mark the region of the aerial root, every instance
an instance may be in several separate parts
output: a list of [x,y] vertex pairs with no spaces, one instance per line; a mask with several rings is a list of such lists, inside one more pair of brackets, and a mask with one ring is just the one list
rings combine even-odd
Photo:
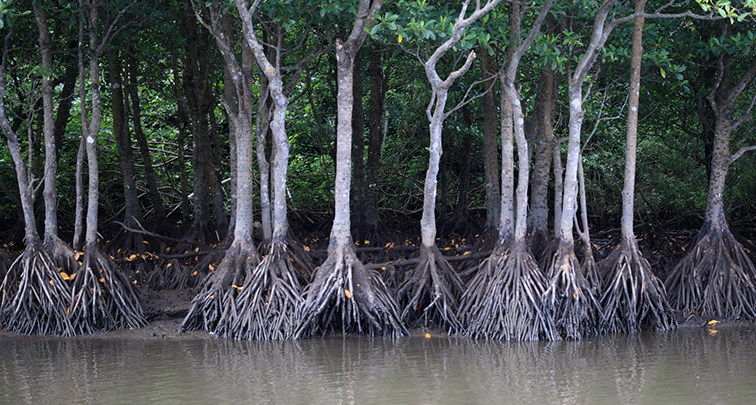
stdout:
[[71,298],[71,289],[57,268],[54,260],[39,243],[28,245],[25,251],[12,263],[7,272],[0,287],[2,298],[0,302],[0,325],[4,325],[9,331],[25,334],[49,334],[67,336],[75,336],[75,330],[69,317]]
[[640,330],[642,325],[647,325],[656,330],[668,330],[676,327],[676,322],[673,316],[671,308],[667,300],[664,285],[653,274],[649,263],[641,255],[635,243],[623,240],[619,246],[600,264],[606,277],[604,282],[605,288],[601,301],[603,310],[600,325],[600,330],[608,332],[625,332],[632,333]]
[[460,316],[466,329],[465,335],[476,338],[523,341],[544,339],[549,340],[561,340],[549,311],[545,310],[542,298],[546,289],[547,281],[534,260],[527,250],[525,242],[513,243],[508,249],[499,245],[491,256],[482,263],[478,272],[469,283],[461,303]]
[[244,279],[260,262],[259,256],[254,248],[239,243],[232,244],[226,252],[222,262],[204,278],[202,290],[193,298],[191,306],[181,325],[180,330],[202,330],[223,337],[231,337],[233,320],[237,318],[235,301]]
[[723,232],[710,231],[703,235],[686,257],[677,265],[666,280],[669,301],[673,308],[681,310],[685,316],[694,314],[731,319],[746,318],[753,319],[756,315],[756,289],[753,284],[756,279],[756,269],[742,246],[726,228]]
[[233,321],[229,336],[236,339],[267,340],[280,340],[292,338],[295,334],[297,325],[296,312],[302,301],[301,295],[307,271],[295,265],[303,260],[295,260],[288,252],[285,244],[273,242],[270,247],[269,251],[262,261],[246,278],[235,303],[236,307],[236,317]]
[[110,257],[102,253],[96,244],[90,244],[84,247],[84,255],[80,269],[73,280],[73,302],[71,312],[71,321],[78,333],[92,333],[96,331],[123,328],[131,328],[142,327],[147,323],[143,315],[143,311],[132,282],[125,276]]
[[560,246],[555,255],[552,266],[548,271],[550,278],[548,287],[544,297],[545,304],[552,313],[555,324],[563,337],[569,339],[578,339],[597,332],[598,321],[601,313],[601,308],[593,290],[584,276],[573,250],[565,246]]
[[345,246],[343,254],[330,254],[326,261],[315,271],[315,279],[304,291],[305,300],[300,307],[298,313],[299,324],[295,338],[306,338],[317,333],[334,333],[337,329],[344,333],[366,333],[372,336],[400,337],[408,334],[398,315],[397,305],[377,272],[367,270],[357,259],[351,246]]
[[421,260],[399,288],[398,297],[403,306],[401,317],[406,323],[418,323],[422,320],[427,327],[431,322],[437,324],[439,328],[450,334],[462,333],[462,325],[457,318],[457,314],[459,306],[458,301],[464,291],[464,285],[459,276],[435,246],[431,247],[422,246],[420,252]]

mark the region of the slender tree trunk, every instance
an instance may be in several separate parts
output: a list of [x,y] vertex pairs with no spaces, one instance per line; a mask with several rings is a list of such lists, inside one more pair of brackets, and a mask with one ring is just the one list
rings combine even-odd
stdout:
[[483,156],[485,175],[486,205],[486,215],[485,230],[497,230],[500,222],[501,212],[499,173],[499,167],[497,130],[498,126],[497,118],[498,114],[496,103],[496,89],[497,77],[494,57],[484,50],[480,55],[481,59],[482,77],[484,81],[483,89],[486,93],[483,98]]
[[[45,150],[44,187],[43,193],[45,205],[45,242],[52,242],[57,236],[57,209],[56,186],[57,164],[57,152],[53,114],[53,88],[50,73],[43,73],[42,85],[43,117],[44,123],[43,127]],[[45,72],[51,72],[53,67],[53,59],[52,48],[47,19],[47,12],[41,7],[34,7],[34,12],[38,27],[40,51],[42,58],[42,67]]]
[[130,134],[126,113],[123,90],[122,71],[122,64],[120,58],[120,53],[117,47],[111,47],[108,53],[109,78],[111,89],[112,103],[113,131],[116,142],[123,178],[123,183],[125,202],[125,216],[124,223],[128,226],[134,228],[137,222],[142,223],[141,209],[138,198],[136,183],[136,178]]
[[157,185],[156,175],[154,170],[147,140],[142,127],[141,104],[138,88],[138,67],[135,53],[136,49],[132,46],[127,47],[128,73],[128,84],[127,88],[129,97],[131,104],[132,117],[135,137],[138,143],[144,167],[145,177],[157,225],[163,224],[166,219],[166,212]]
[[71,110],[76,90],[76,85],[78,74],[78,68],[76,58],[76,48],[77,44],[74,37],[68,43],[68,51],[65,57],[65,73],[63,81],[63,87],[61,91],[54,125],[55,129],[54,133],[56,149],[56,161],[59,161],[61,153],[63,137],[66,131],[68,121],[71,115]]
[[373,228],[377,227],[379,220],[379,214],[378,209],[380,196],[378,187],[384,132],[383,124],[385,95],[388,81],[381,66],[382,52],[377,43],[368,49],[369,60],[370,92],[370,98],[368,136],[369,136],[366,171],[365,221]]
[[209,84],[209,65],[204,61],[208,57],[207,36],[206,32],[198,33],[197,24],[191,13],[191,1],[185,0],[181,4],[185,14],[181,19],[181,25],[183,32],[187,39],[187,49],[184,65],[185,72],[183,76],[184,92],[187,99],[188,111],[191,117],[192,149],[192,156],[194,219],[191,235],[201,241],[217,242],[214,237],[212,226],[210,203],[210,191],[212,183],[209,173],[214,165],[211,159],[211,144],[208,131],[209,129],[208,116],[211,106],[211,90]]
[[[353,100],[354,100],[352,113],[353,147],[353,163],[352,167],[353,187],[352,201],[353,201],[353,215],[357,224],[361,224],[365,222],[366,218],[365,210],[366,190],[365,149],[364,120],[363,98],[361,69],[362,63],[361,52],[358,51],[355,58],[352,75],[353,79]],[[364,242],[358,240],[358,244]]]
[[501,145],[501,193],[499,201],[500,207],[500,222],[498,227],[500,244],[506,245],[512,241],[514,237],[515,225],[515,197],[514,174],[514,155],[513,114],[511,102],[503,88],[503,76],[499,75],[502,85],[502,90],[500,94],[501,127],[500,131]]
[[538,121],[536,135],[535,158],[531,180],[531,200],[529,216],[532,232],[538,238],[548,235],[548,228],[549,206],[548,202],[549,176],[551,168],[552,154],[555,142],[553,131],[553,113],[555,106],[555,70],[541,69],[539,80],[538,91],[536,98],[535,114]]

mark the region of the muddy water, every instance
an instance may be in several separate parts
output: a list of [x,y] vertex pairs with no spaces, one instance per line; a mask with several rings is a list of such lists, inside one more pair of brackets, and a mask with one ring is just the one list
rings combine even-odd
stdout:
[[219,340],[128,340],[34,337],[0,337],[0,404],[426,404],[747,404],[756,402],[756,334],[743,330],[722,331],[713,335],[697,329],[663,334],[655,333],[610,336],[558,343],[526,343],[471,341],[466,339],[417,337],[395,340],[343,337],[290,342],[243,342]]

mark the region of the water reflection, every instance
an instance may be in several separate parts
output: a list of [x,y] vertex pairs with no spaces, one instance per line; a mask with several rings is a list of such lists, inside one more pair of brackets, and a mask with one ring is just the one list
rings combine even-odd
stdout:
[[213,340],[159,340],[149,341],[47,338],[43,337],[0,338],[0,404],[48,404],[67,403],[98,404],[224,404],[228,403],[283,404],[445,404],[476,403],[521,404],[642,404],[692,404],[749,403],[756,395],[755,336],[750,332],[728,331],[710,335],[701,330],[608,336],[577,341],[553,342],[492,342],[461,339],[413,338],[394,340],[347,337],[315,339],[295,342],[269,342]]

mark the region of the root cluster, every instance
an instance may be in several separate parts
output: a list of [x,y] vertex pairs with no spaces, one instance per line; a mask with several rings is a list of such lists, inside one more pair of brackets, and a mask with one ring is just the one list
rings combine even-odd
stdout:
[[673,307],[682,311],[686,316],[693,314],[732,319],[756,317],[756,289],[753,284],[756,279],[756,269],[741,245],[729,231],[719,232],[709,231],[697,242],[693,249],[673,270],[666,281],[669,302]]
[[544,339],[551,340],[561,340],[556,327],[542,300],[546,289],[547,281],[539,269],[535,261],[528,251],[524,242],[512,244],[508,249],[500,245],[494,253],[481,264],[478,272],[470,282],[462,300],[460,316],[466,329],[465,335],[476,338],[523,341]]
[[120,270],[110,257],[102,253],[96,244],[85,245],[83,261],[73,281],[73,302],[71,310],[71,321],[75,328],[77,333],[92,333],[96,331],[109,330],[119,328],[131,328],[142,327],[147,323],[143,315],[142,308],[135,289],[129,279]]
[[338,331],[345,333],[366,333],[372,336],[401,337],[408,334],[398,315],[397,305],[377,272],[368,271],[357,258],[351,246],[347,246],[340,254],[329,254],[328,259],[315,271],[315,279],[305,290],[305,300],[298,312],[299,326],[295,335],[296,338],[306,338],[318,333],[329,334]]
[[601,330],[607,332],[626,332],[630,333],[639,331],[644,324],[655,330],[668,330],[677,326],[671,308],[667,300],[664,285],[653,274],[649,263],[641,255],[635,243],[624,240],[600,265],[606,278],[603,283],[605,287],[601,300],[603,311],[601,319]]
[[281,243],[273,243],[261,263],[247,276],[240,293],[236,299],[235,318],[232,323],[230,337],[237,339],[264,340],[280,340],[292,338],[295,333],[298,322],[296,318],[296,312],[302,301],[301,294],[305,279],[306,269],[295,267],[295,260],[289,255],[285,245]]
[[431,324],[438,325],[439,329],[444,330],[451,335],[462,332],[462,326],[457,317],[458,301],[464,291],[464,285],[459,276],[441,254],[435,246],[431,247],[422,246],[420,252],[421,259],[400,287],[398,293],[399,301],[403,307],[401,318],[408,324],[417,325],[422,321],[425,327]]
[[597,332],[598,321],[601,309],[593,289],[584,276],[580,265],[572,249],[560,246],[554,258],[552,266],[548,270],[550,281],[544,296],[545,303],[552,312],[555,325],[564,339],[578,339]]
[[4,325],[9,331],[25,334],[49,334],[67,336],[75,336],[75,330],[69,315],[71,300],[71,289],[58,271],[54,259],[45,251],[40,242],[27,246],[25,251],[12,263],[6,274],[0,287],[1,298],[0,303],[0,325]]

